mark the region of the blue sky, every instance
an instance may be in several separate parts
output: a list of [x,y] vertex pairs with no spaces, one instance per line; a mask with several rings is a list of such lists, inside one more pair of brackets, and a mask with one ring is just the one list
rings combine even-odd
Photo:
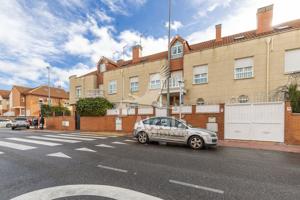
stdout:
[[[51,66],[51,84],[55,86],[61,86],[68,89],[68,77],[75,74],[80,75],[95,69],[96,62],[103,56],[115,59],[125,58],[129,60],[131,55],[130,47],[141,41],[143,48],[143,55],[148,55],[157,52],[166,50],[167,44],[167,32],[166,23],[168,18],[167,13],[168,0],[47,0],[43,1],[33,0],[8,0],[0,3],[0,89],[9,89],[14,85],[35,86],[47,83],[47,66]],[[214,38],[214,25],[222,22],[223,36],[256,28],[256,9],[274,3],[274,24],[300,18],[299,8],[300,4],[298,0],[178,0],[172,0],[172,36],[178,34],[185,38],[191,44]],[[123,47],[126,52],[123,54]]]

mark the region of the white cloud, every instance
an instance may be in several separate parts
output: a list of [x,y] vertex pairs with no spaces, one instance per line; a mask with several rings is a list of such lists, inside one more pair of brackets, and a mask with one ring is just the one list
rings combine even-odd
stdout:
[[[183,25],[180,21],[175,21],[177,20],[173,21],[172,20],[170,28],[175,31],[176,31],[184,26]],[[166,28],[168,28],[169,24],[169,22],[166,22],[165,25]]]
[[96,12],[96,16],[97,15],[99,20],[102,22],[107,22],[109,23],[113,21],[114,19],[112,17],[108,16],[106,12],[103,10],[97,10]]
[[129,15],[129,11],[128,13],[129,8],[134,7],[139,7],[143,6],[146,2],[148,0],[101,0],[101,2],[105,4],[110,10],[112,12],[124,15]]

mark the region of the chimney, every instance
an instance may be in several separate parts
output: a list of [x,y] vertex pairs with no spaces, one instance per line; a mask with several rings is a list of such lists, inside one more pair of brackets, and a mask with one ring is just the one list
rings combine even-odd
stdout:
[[273,10],[273,5],[268,5],[270,6],[263,7],[258,9],[257,12],[257,27],[256,34],[259,34],[271,31],[273,30],[272,26]]
[[142,55],[142,49],[141,45],[136,45],[132,47],[132,61],[133,63],[137,63],[139,62]]
[[216,37],[215,41],[217,42],[221,42],[222,40],[222,24],[219,24],[215,26],[216,32]]

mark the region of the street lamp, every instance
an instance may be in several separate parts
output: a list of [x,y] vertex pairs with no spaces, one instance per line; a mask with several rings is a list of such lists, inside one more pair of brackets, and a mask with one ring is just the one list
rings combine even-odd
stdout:
[[[169,11],[168,20],[169,21],[168,26],[168,70],[170,73],[170,62],[171,56],[170,47],[170,43],[171,27],[171,0],[169,0],[168,3],[168,7]],[[170,87],[169,83],[170,79],[170,74],[168,74],[168,76],[166,80],[167,80],[167,105],[166,103],[167,111],[167,116],[170,116],[170,108],[169,110],[170,104]]]
[[45,67],[47,68],[48,72],[48,105],[49,107],[51,103],[50,96],[50,66]]

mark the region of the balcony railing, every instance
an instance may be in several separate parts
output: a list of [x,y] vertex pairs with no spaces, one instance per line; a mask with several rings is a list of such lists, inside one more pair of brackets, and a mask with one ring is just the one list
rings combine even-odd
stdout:
[[88,90],[87,93],[87,97],[89,98],[104,97],[104,91],[100,89],[90,89],[92,90]]
[[[169,85],[170,91],[171,93],[176,92],[180,92],[180,85],[179,81],[182,80],[177,77],[175,78],[170,78],[169,81]],[[165,84],[162,89],[162,93],[166,93],[167,88],[167,84]],[[184,85],[184,83],[181,83],[181,85],[183,92],[185,92]]]

